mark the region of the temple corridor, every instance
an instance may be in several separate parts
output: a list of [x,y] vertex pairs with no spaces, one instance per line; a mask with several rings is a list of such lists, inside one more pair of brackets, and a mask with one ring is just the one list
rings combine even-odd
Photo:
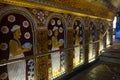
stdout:
[[0,0],[0,80],[120,80],[120,69],[119,71],[120,63],[120,6],[120,0]]

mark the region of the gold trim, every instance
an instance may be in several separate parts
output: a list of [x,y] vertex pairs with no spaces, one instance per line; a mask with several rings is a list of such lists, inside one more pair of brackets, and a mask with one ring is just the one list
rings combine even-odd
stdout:
[[62,9],[49,6],[47,6],[45,5],[32,2],[25,1],[23,0],[24,1],[20,0],[21,1],[13,0],[1,0],[0,3],[8,4],[18,6],[32,8],[41,9],[49,11],[57,12],[58,13],[62,13],[73,14],[74,15],[88,17],[93,18],[97,19],[95,18],[109,21],[112,21],[112,19],[100,17],[99,16],[95,16],[87,14],[79,13],[80,12],[75,12],[68,10],[66,10]]

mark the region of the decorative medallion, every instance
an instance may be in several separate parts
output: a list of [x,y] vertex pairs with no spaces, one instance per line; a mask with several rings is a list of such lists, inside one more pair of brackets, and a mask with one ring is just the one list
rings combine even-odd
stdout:
[[1,31],[3,34],[7,34],[9,31],[8,27],[6,26],[2,26]]
[[14,22],[15,20],[15,16],[13,15],[9,15],[8,18],[9,23],[10,22]]
[[44,20],[44,16],[45,16],[43,12],[41,10],[38,14],[38,18],[41,22],[42,21]]
[[61,21],[59,19],[57,22],[58,25],[61,25]]
[[29,27],[29,23],[26,19],[26,21],[23,21],[23,27],[28,28]]
[[8,46],[8,44],[6,43],[1,43],[0,45],[0,49],[3,50],[7,50]]
[[63,32],[63,28],[61,26],[59,29],[60,34],[61,33]]
[[0,80],[6,80],[6,79],[8,75],[6,72],[2,73],[0,76]]
[[29,32],[26,32],[24,35],[25,39],[29,39],[31,36]]
[[51,30],[48,30],[48,35],[51,36],[53,35],[51,34],[53,34]]
[[55,25],[55,20],[53,19],[50,21],[51,25]]
[[33,14],[37,14],[37,10],[35,9],[33,9],[32,12]]

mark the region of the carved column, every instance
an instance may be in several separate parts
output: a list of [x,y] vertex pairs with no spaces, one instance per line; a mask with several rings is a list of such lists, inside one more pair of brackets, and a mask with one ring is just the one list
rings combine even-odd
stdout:
[[[42,55],[40,54],[44,55],[45,53],[43,52],[48,52],[48,43],[47,34],[47,30],[37,30],[37,37],[36,35],[37,39],[37,45],[36,43],[37,47],[37,55]],[[38,79],[39,80],[48,80],[48,56],[41,56],[43,57],[38,57],[36,61],[37,61],[37,69],[38,75],[37,73],[38,77],[37,75]]]
[[85,48],[84,46],[85,50],[85,64],[89,63],[88,62],[88,58],[89,50],[88,42],[89,44],[89,37],[88,33],[89,35],[88,27],[89,23],[88,23],[90,19],[86,17],[85,19],[84,17],[85,24],[85,28],[84,26],[85,32],[84,30],[85,34]]
[[[97,20],[96,23],[96,34],[97,34],[96,36],[97,40],[96,38],[97,42],[99,39],[99,20]],[[98,57],[99,53],[99,43],[98,41],[96,44],[96,59]]]
[[74,51],[73,44],[73,40],[74,42],[73,35],[73,29],[67,29],[67,48],[72,48],[68,50],[68,73],[71,73],[73,70],[73,58],[74,54],[73,49]]

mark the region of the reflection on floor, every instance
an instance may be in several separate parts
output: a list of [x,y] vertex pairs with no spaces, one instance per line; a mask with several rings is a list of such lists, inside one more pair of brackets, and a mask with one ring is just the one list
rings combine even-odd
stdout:
[[71,80],[120,80],[120,71],[119,67],[120,69],[120,64],[118,65],[119,64],[109,63],[99,62],[101,63],[98,63],[95,65],[89,68],[82,72],[70,79]]
[[[120,80],[120,61],[118,65],[118,63],[111,62],[107,61],[109,62],[101,61],[99,62],[87,69],[79,73],[70,79],[71,80]],[[110,52],[114,54],[115,52],[115,55],[120,53],[120,40],[115,40],[114,38],[113,43],[113,44],[109,49],[105,50],[109,53],[109,51],[113,51],[112,52]]]

